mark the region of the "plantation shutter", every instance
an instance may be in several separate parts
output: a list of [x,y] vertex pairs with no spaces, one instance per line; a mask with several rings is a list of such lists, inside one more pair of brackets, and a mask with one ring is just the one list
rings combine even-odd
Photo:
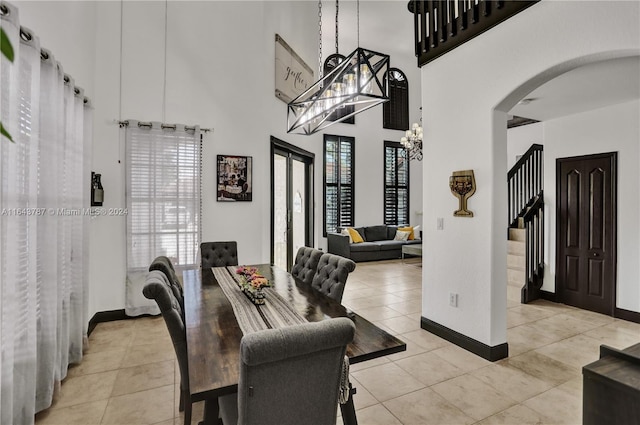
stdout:
[[335,232],[344,227],[353,226],[354,220],[354,138],[335,136],[325,136],[325,232]]
[[395,142],[385,141],[384,151],[385,163],[384,161],[385,173],[384,204],[384,223],[388,225],[402,225],[409,224],[409,161],[407,152],[399,143]]

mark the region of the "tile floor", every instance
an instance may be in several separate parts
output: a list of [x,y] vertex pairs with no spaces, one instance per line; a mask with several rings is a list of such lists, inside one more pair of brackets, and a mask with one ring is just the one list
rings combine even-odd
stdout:
[[[407,342],[407,351],[355,365],[351,369],[352,380],[357,389],[355,400],[359,425],[496,424],[581,424],[582,386],[581,367],[597,359],[600,343],[623,349],[640,341],[640,325],[544,301],[523,305],[519,304],[519,288],[508,286],[508,338],[510,357],[494,363],[482,359],[420,328],[421,304],[421,270],[418,259],[360,263],[349,278],[343,301],[346,306]],[[179,373],[171,342],[162,319],[158,317],[105,323],[99,324],[91,335],[89,348],[82,363],[71,368],[51,408],[37,415],[36,425],[58,424],[181,425],[184,420],[178,411]],[[202,404],[194,405],[194,425],[202,416]]]

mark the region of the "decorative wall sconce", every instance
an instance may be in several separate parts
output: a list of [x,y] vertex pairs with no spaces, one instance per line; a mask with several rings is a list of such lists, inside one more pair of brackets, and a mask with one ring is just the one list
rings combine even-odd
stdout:
[[103,204],[104,192],[103,187],[101,183],[101,174],[93,172],[91,174],[91,206],[102,206]]
[[449,184],[452,194],[458,198],[459,202],[459,210],[454,211],[453,215],[459,217],[473,217],[473,212],[467,209],[467,200],[475,193],[476,189],[475,179],[473,170],[463,170],[461,171],[454,171],[450,177]]

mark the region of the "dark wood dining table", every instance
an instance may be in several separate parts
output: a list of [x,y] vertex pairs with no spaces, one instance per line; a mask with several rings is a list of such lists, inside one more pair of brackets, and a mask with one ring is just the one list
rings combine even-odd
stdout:
[[[239,377],[239,356],[240,342],[243,335],[235,316],[232,306],[214,276],[211,268],[194,270],[184,270],[183,275],[185,302],[185,319],[187,342],[190,393],[192,402],[206,400],[204,425],[219,423],[217,397],[237,392]],[[318,292],[291,276],[288,272],[268,264],[252,265],[273,284],[269,290],[275,290],[299,313],[311,323],[337,317],[349,317],[356,326],[354,340],[346,347],[350,365],[406,350],[406,344],[345,307],[336,301]],[[349,402],[341,406],[343,421],[346,425],[357,425],[352,396]]]

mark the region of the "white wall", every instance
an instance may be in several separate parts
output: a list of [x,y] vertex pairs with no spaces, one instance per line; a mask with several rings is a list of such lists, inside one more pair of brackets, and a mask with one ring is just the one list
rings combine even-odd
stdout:
[[[322,237],[322,133],[311,136],[286,134],[286,105],[274,96],[275,64],[275,33],[279,34],[313,69],[317,71],[317,2],[290,1],[168,1],[166,64],[166,104],[163,100],[165,52],[164,41],[165,1],[92,2],[16,1],[24,24],[41,36],[42,46],[50,48],[94,103],[93,170],[101,174],[105,193],[105,207],[124,207],[124,132],[116,125],[117,120],[131,119],[200,125],[214,130],[204,136],[203,163],[203,240],[238,240],[240,261],[248,263],[267,262],[270,257],[270,135],[315,153],[315,246],[326,248],[326,239]],[[378,107],[356,116],[357,125],[336,124],[325,133],[356,137],[356,225],[382,223],[383,140],[399,140],[403,132],[382,129],[382,108]],[[124,308],[126,256],[126,217],[105,216],[93,219],[91,225],[90,316],[99,311],[115,310]],[[217,153],[253,156],[253,201],[245,203],[218,203],[215,198],[215,162]],[[418,121],[420,102],[420,74],[413,55],[394,55],[395,46],[373,45],[367,42],[368,31],[385,31],[376,25],[367,26],[363,21],[360,34],[363,46],[391,54],[391,65],[404,71],[410,83],[410,121]],[[414,213],[422,209],[421,162],[412,162],[411,221],[419,224],[420,216]],[[412,21],[404,2],[380,1],[366,5],[384,16],[399,8]],[[333,52],[333,31],[325,44],[324,57]],[[393,30],[406,32],[407,43],[412,43],[412,26]],[[355,44],[341,43],[341,53],[347,54],[355,48]],[[353,2],[345,2],[345,11],[353,7]],[[344,24],[340,31],[349,31]]]
[[517,161],[519,156],[523,155],[533,144],[544,144],[543,137],[543,131],[544,123],[540,122],[511,128],[507,130],[507,170],[510,170]]
[[[636,2],[544,1],[533,6],[421,68],[427,156],[424,166],[424,219],[425,227],[422,316],[490,346],[506,343],[506,247],[505,226],[506,196],[505,185],[507,168],[506,113],[529,92],[544,82],[573,68],[599,59],[635,55],[640,52],[640,36],[637,23],[640,5]],[[478,189],[469,202],[469,208],[475,212],[475,218],[455,218],[450,215],[458,204],[448,188],[448,178],[453,170],[474,169]],[[458,308],[448,306],[449,291],[459,293]],[[436,231],[437,217],[444,217],[444,230]],[[596,26],[608,31],[593,31]]]
[[561,158],[609,152],[617,152],[618,175],[617,206],[617,296],[616,307],[640,312],[640,287],[637,282],[640,275],[639,249],[640,233],[640,223],[637,219],[640,215],[639,157],[640,125],[640,103],[636,101],[569,116],[545,122],[544,129],[545,148],[544,152],[545,170],[545,211],[547,223],[545,273],[543,289],[555,293],[556,249],[555,241],[556,227],[556,159]]

